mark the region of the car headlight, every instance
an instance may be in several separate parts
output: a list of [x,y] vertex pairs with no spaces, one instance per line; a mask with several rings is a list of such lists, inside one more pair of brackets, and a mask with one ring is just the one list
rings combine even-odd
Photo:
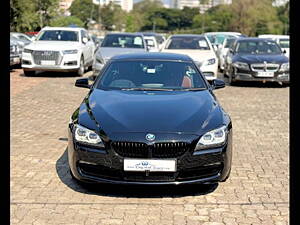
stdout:
[[234,65],[232,66],[234,66],[240,69],[249,70],[249,65],[247,63],[241,62],[236,62],[232,64]]
[[289,69],[289,63],[283,63],[281,66],[279,71],[288,71]]
[[77,54],[78,52],[79,51],[75,49],[73,50],[65,50],[64,49],[63,54]]
[[76,124],[75,127],[75,137],[76,141],[92,144],[96,144],[101,146],[104,147],[104,145],[101,139],[97,133],[84,127],[80,125]]
[[217,147],[222,145],[225,143],[227,135],[227,128],[226,126],[222,126],[222,127],[213,130],[206,133],[201,137],[196,146],[195,150],[199,150],[208,148],[213,147]]
[[204,65],[212,65],[216,63],[216,59],[214,58],[210,59],[208,59],[205,63]]
[[23,51],[25,53],[32,53],[34,51],[29,49],[24,48]]
[[95,59],[97,63],[104,64],[105,64],[105,62],[101,55],[96,55]]

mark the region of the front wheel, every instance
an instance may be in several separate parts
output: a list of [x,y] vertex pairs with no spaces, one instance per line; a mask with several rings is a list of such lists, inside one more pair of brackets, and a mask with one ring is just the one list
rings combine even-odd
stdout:
[[81,57],[80,62],[80,66],[77,73],[79,77],[80,76],[84,76],[83,75],[85,71],[84,65],[84,61],[83,57]]

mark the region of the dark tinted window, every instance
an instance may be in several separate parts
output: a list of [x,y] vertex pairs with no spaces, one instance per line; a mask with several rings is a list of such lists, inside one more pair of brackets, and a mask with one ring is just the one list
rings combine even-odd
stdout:
[[149,88],[170,89],[199,88],[206,88],[205,82],[195,67],[194,64],[186,62],[158,61],[142,60],[140,61],[120,61],[112,62],[102,76],[100,81],[98,84],[98,88],[103,89],[116,89],[137,88],[141,88],[145,89]]
[[209,50],[210,48],[208,43],[204,37],[172,37],[166,47],[166,49],[196,49]]
[[58,30],[46,30],[48,31],[43,31],[41,35],[39,36],[38,40],[55,41],[78,41],[78,32],[74,31]]
[[104,39],[101,45],[101,47],[109,47],[126,48],[144,48],[144,45],[143,40],[141,36],[128,35],[124,35],[122,34],[120,35],[107,35]]
[[280,48],[274,41],[257,40],[249,40],[245,41],[239,41],[236,45],[236,52],[240,53],[251,54],[279,54],[281,53],[281,49]]
[[236,39],[234,38],[229,38],[231,39],[227,39],[226,42],[225,46],[223,47],[227,48],[231,48],[233,44]]

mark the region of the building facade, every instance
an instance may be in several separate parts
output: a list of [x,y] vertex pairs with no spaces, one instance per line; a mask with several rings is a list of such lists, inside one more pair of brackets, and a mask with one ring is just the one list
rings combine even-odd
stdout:
[[173,0],[171,7],[174,8],[182,9],[185,7],[196,7],[200,8],[200,12],[204,12],[210,8],[216,6],[220,4],[231,4],[232,2],[232,0],[208,0],[206,4],[200,4],[200,0]]
[[93,0],[93,3],[102,6],[109,4],[111,2],[116,3],[114,4],[120,5],[122,9],[128,12],[132,10],[133,6],[133,0]]
[[69,16],[70,14],[69,10],[67,9],[69,9],[71,5],[74,0],[60,0],[59,3],[59,9],[62,11],[64,15]]

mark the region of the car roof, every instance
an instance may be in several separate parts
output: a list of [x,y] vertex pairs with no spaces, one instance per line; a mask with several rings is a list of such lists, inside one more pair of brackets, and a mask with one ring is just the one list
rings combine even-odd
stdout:
[[41,29],[44,30],[62,30],[77,31],[84,30],[84,28],[80,27],[45,27]]
[[171,37],[206,37],[204,35],[198,34],[175,34],[173,35],[169,36]]
[[153,52],[147,52],[143,53],[132,53],[117,55],[112,57],[111,60],[139,60],[143,59],[152,60],[161,60],[180,61],[192,61],[192,59],[188,56],[183,54],[171,53]]
[[237,41],[263,41],[261,40],[270,41],[274,41],[269,39],[270,38],[265,38],[251,37],[244,37],[242,38],[238,38]]
[[134,33],[124,32],[120,33],[122,32],[118,32],[116,33],[108,33],[105,35],[121,35],[136,36],[144,36],[140,33]]
[[207,32],[203,34],[206,35],[210,35],[225,34],[230,34],[237,35],[241,35],[241,33],[237,32]]

